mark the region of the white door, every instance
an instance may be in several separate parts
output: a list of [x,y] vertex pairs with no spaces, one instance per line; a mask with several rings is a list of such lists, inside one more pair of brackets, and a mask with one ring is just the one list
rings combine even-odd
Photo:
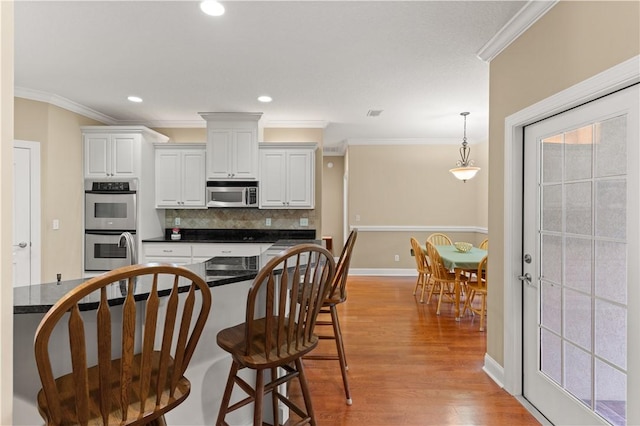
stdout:
[[40,187],[39,183],[40,177],[39,167],[40,163],[39,144],[34,142],[15,141],[13,152],[13,176],[14,180],[13,203],[13,245],[12,249],[13,265],[13,286],[27,286],[31,284],[40,282]]
[[524,286],[523,331],[523,395],[554,424],[590,425],[595,424],[638,424],[637,409],[628,406],[637,400],[640,359],[640,291],[637,284],[640,274],[640,180],[638,172],[640,157],[638,143],[639,111],[638,107],[639,91],[636,85],[525,128],[523,263],[523,273],[531,275],[531,281]]

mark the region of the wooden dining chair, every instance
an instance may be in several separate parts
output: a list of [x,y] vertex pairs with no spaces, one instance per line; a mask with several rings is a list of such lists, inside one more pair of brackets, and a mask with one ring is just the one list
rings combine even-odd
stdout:
[[436,246],[439,245],[453,245],[453,243],[451,239],[445,234],[441,233],[433,233],[428,236],[426,241]]
[[[468,296],[465,300],[463,311],[463,317],[467,309],[480,316],[480,331],[484,331],[484,319],[486,311],[487,283],[487,270],[488,256],[485,256],[478,265],[478,268],[476,272],[476,280],[471,281],[467,284],[468,292]],[[481,300],[480,309],[474,306],[473,302],[476,295],[480,296]]]
[[[456,274],[448,269],[445,266],[439,253],[432,242],[427,242],[427,253],[430,259],[433,284],[430,291],[429,299],[436,288],[439,293],[438,306],[437,304],[436,315],[440,314],[442,300],[445,297],[455,304],[455,288]],[[465,286],[468,279],[465,275],[461,274],[459,278],[461,286]]]
[[[35,336],[35,358],[42,386],[37,396],[38,408],[47,425],[94,424],[117,424],[122,425],[165,424],[164,414],[184,401],[190,393],[190,383],[184,374],[193,354],[208,316],[211,305],[211,290],[198,275],[184,268],[166,264],[148,264],[122,267],[89,280],[70,291],[49,310],[40,323]],[[49,349],[52,331],[62,332],[65,317],[69,336],[67,353],[61,352],[62,342],[55,341],[56,353]],[[67,357],[71,364],[71,372],[54,379],[51,357]],[[166,310],[159,312],[158,281],[169,283],[170,293],[167,297]],[[125,297],[121,307],[110,306],[109,298],[114,292]],[[149,294],[134,296],[135,288],[140,282],[149,283]],[[93,296],[98,308],[94,311],[81,312]],[[84,320],[97,324],[95,330],[85,330]],[[121,345],[111,345],[114,338],[121,340]],[[97,363],[89,368],[91,358],[97,358]],[[179,302],[178,292],[183,292],[185,297]],[[95,338],[85,339],[86,333],[90,338],[95,332]],[[164,322],[158,321],[159,317],[165,317]]]
[[316,320],[316,326],[331,326],[332,334],[318,334],[319,339],[325,339],[334,340],[336,344],[337,355],[316,354],[314,350],[314,352],[304,356],[304,359],[325,360],[338,360],[340,365],[347,405],[352,405],[352,399],[347,374],[348,368],[338,313],[337,306],[347,301],[347,297],[346,286],[351,258],[357,237],[357,229],[351,231],[343,248],[336,267],[336,272],[332,281],[330,290],[327,297],[324,302],[320,311],[325,319],[327,314],[331,316],[328,320],[322,319]]
[[411,237],[410,241],[416,263],[416,267],[418,275],[414,288],[413,295],[415,296],[419,287],[421,287],[420,303],[424,303],[424,297],[425,291],[431,283],[431,271],[427,254],[417,239]]
[[484,250],[488,250],[489,242],[488,238],[486,239],[485,239],[479,244],[479,248],[483,249]]
[[[301,358],[317,346],[318,338],[314,331],[318,315],[327,296],[335,271],[335,262],[330,252],[316,244],[301,244],[286,249],[263,266],[251,285],[247,299],[245,322],[220,331],[217,336],[217,344],[232,356],[232,363],[216,423],[217,426],[227,425],[225,418],[227,414],[252,402],[254,402],[253,426],[263,426],[263,397],[271,391],[274,425],[279,425],[278,402],[282,402],[301,419],[297,424],[316,424],[309,390]],[[304,402],[304,409],[289,399],[286,392],[282,394],[280,385],[287,384],[294,378],[298,378]],[[248,396],[230,406],[231,394],[236,384]],[[245,367],[255,371],[255,383],[251,384],[240,373]],[[265,384],[265,370],[270,373]]]

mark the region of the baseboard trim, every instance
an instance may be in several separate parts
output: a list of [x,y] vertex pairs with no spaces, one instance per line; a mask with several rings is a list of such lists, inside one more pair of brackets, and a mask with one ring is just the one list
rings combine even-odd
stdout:
[[415,269],[391,268],[349,268],[349,275],[358,276],[417,276],[417,273]]
[[485,353],[483,371],[502,388],[504,388],[504,368],[490,356]]

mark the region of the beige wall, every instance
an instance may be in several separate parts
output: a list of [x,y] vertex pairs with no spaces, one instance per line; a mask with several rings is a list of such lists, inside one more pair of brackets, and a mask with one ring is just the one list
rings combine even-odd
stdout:
[[[344,244],[343,217],[343,190],[345,156],[330,156],[323,158],[323,175],[322,210],[321,214],[322,220],[322,235],[332,237],[333,251],[334,256],[339,256]],[[329,167],[330,162],[333,166]]]
[[505,118],[529,106],[632,57],[640,53],[640,2],[583,2],[561,1],[490,63],[490,108],[489,159],[491,166],[489,182],[489,228],[491,235],[491,268],[489,274],[491,285],[488,304],[487,354],[500,364],[504,365],[503,313],[504,293],[503,259],[507,256],[500,243],[504,238],[503,228],[505,195],[503,191],[504,161],[504,128]]
[[[56,281],[56,273],[61,273],[64,280],[82,277],[82,264],[81,260],[83,243],[82,227],[83,197],[83,154],[80,126],[102,124],[96,121],[50,104],[15,97],[15,139],[39,142],[41,147],[41,207],[42,251],[41,278],[42,282]],[[52,230],[53,219],[58,219],[60,224],[59,230]]]
[[13,182],[12,156],[13,142],[13,95],[14,89],[13,56],[14,28],[13,24],[14,6],[13,1],[0,1],[0,284],[0,351],[0,424],[5,425],[12,424],[13,364],[13,298],[12,277],[12,204]]
[[[486,228],[486,188],[488,176],[486,166],[486,144],[472,145],[472,157],[480,167],[485,167],[475,178],[464,183],[454,178],[448,170],[454,166],[458,158],[458,146],[446,145],[357,145],[348,147],[348,165],[349,171],[348,194],[349,225],[356,227],[459,227]],[[414,260],[409,256],[410,246],[409,237],[423,238],[419,232],[375,231],[359,232],[351,264],[352,268],[415,268]],[[454,235],[476,243],[487,235]],[[401,257],[399,263],[394,260],[396,253]]]

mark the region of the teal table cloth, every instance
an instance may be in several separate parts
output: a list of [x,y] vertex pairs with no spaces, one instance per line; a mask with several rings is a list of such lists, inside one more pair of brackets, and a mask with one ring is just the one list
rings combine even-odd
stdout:
[[451,270],[458,268],[459,269],[477,269],[478,265],[483,258],[487,255],[487,251],[473,246],[469,252],[460,252],[452,245],[438,245],[435,246],[441,257],[445,267]]

